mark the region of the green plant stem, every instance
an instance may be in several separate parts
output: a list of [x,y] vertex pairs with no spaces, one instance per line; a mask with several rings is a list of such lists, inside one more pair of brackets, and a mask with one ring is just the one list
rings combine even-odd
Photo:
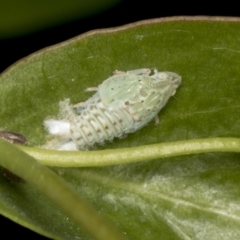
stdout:
[[49,150],[19,146],[24,151],[35,158],[44,165],[63,167],[83,167],[102,166],[119,164],[143,161],[162,158],[178,156],[211,152],[240,152],[240,139],[236,138],[206,138],[202,139],[195,139],[189,140],[155,144],[136,147],[110,150],[92,151],[63,151]]
[[59,177],[52,171],[38,162],[32,157],[6,141],[0,140],[0,165],[19,176],[32,185],[49,198],[64,211],[66,212],[69,217],[76,222],[79,226],[84,228],[94,239],[103,240],[109,239],[120,240],[126,239],[115,227],[102,217],[86,202],[82,199]]

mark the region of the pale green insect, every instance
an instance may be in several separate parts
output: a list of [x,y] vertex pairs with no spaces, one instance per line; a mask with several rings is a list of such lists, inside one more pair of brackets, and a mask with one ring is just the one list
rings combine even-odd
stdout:
[[58,146],[53,147],[62,150],[86,150],[91,148],[97,143],[103,143],[107,140],[112,140],[116,137],[120,138],[136,131],[142,128],[150,121],[155,118],[156,125],[159,122],[157,114],[166,104],[169,98],[174,95],[181,82],[181,76],[173,72],[159,72],[155,69],[152,76],[150,69],[140,69],[124,72],[116,71],[114,75],[110,77],[97,87],[86,89],[86,91],[96,91],[96,93],[89,99],[74,106],[70,105],[70,99],[60,102],[60,108],[61,120],[46,120],[45,125],[51,134],[61,135],[65,138],[58,142]]

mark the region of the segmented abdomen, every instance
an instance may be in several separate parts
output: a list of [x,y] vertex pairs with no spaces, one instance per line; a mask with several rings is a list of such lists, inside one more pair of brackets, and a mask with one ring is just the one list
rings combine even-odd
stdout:
[[116,108],[112,109],[105,106],[101,100],[98,96],[93,104],[87,105],[87,107],[80,112],[80,115],[73,117],[75,118],[70,119],[71,127],[70,126],[71,137],[77,145],[79,149],[85,150],[92,146],[96,143],[102,143],[107,140],[111,140],[116,137],[122,137],[128,127],[133,125],[134,121],[132,117],[129,113],[125,108]]

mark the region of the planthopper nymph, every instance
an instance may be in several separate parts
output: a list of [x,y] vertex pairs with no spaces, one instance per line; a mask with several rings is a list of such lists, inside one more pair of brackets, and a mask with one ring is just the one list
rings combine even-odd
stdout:
[[166,104],[170,97],[174,95],[181,82],[181,76],[173,72],[158,72],[156,69],[151,76],[151,69],[138,69],[125,72],[115,71],[113,76],[106,79],[97,87],[87,88],[86,91],[95,91],[95,94],[85,102],[81,102],[75,105],[70,104],[70,100],[66,99],[60,102],[59,119],[45,119],[44,124],[48,132],[53,136],[53,140],[46,144],[44,147],[53,149],[64,150],[89,150],[96,144],[101,144],[106,141],[110,141],[116,138],[121,138],[140,129],[154,119],[156,124],[158,124],[158,113]]

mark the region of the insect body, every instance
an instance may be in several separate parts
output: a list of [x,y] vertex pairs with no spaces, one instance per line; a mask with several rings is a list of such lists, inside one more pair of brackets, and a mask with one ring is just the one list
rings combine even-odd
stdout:
[[58,146],[52,147],[61,150],[86,150],[91,148],[96,143],[102,143],[107,140],[111,140],[116,137],[120,138],[130,133],[132,133],[143,127],[154,118],[157,124],[158,120],[157,114],[165,105],[170,97],[174,95],[178,87],[181,83],[181,78],[178,74],[171,72],[159,72],[155,69],[152,76],[150,69],[139,69],[137,70],[122,72],[116,71],[115,74],[104,81],[96,88],[89,88],[85,91],[96,91],[96,93],[89,99],[74,106],[71,105],[69,98],[60,103],[60,112],[61,120],[45,120],[44,123],[51,135],[52,134],[63,136],[56,141]]

